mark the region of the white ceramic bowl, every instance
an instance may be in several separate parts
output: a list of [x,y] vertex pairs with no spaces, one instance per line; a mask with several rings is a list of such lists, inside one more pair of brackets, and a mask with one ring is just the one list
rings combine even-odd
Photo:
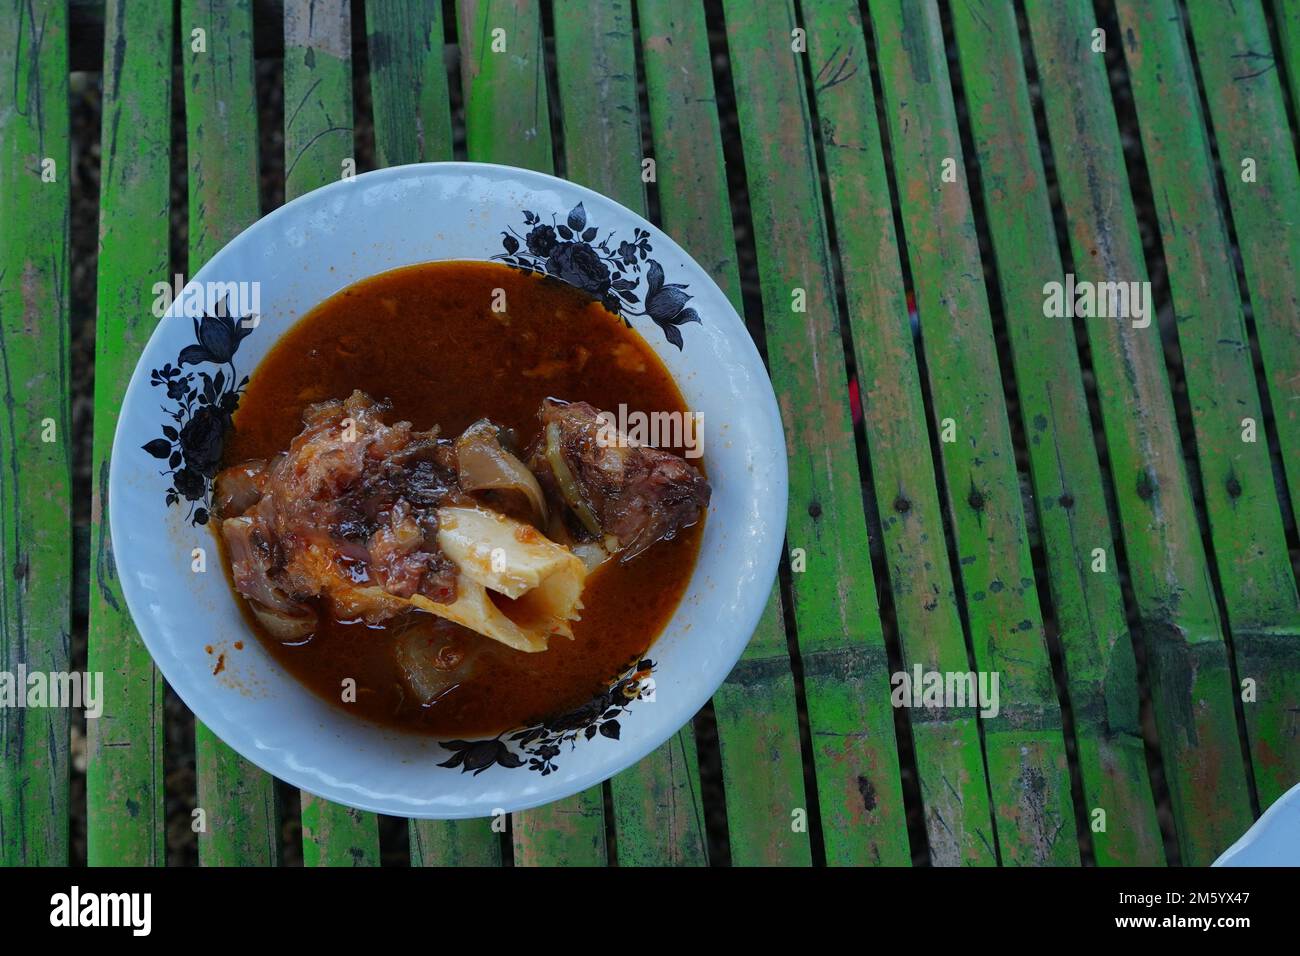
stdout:
[[[460,818],[524,809],[571,795],[635,763],[688,722],[727,676],[749,639],[769,596],[783,536],[787,495],[786,459],[778,410],[765,370],[740,318],[707,274],[675,243],[643,218],[589,189],[535,172],[486,164],[442,163],[388,168],[329,185],[285,205],[241,233],[191,279],[193,287],[211,292],[213,282],[258,283],[260,319],[231,355],[231,328],[186,317],[188,295],[178,299],[159,323],[132,376],[118,422],[111,464],[109,506],[115,559],[129,609],[161,673],[201,721],[248,760],[292,784],[340,803],[403,817]],[[217,558],[211,530],[195,523],[204,469],[209,470],[222,432],[198,396],[187,410],[179,375],[189,373],[201,396],[207,374],[216,403],[246,375],[252,374],[273,343],[308,310],[349,284],[400,266],[436,260],[493,258],[508,253],[504,234],[527,235],[532,216],[550,222],[578,227],[573,243],[597,227],[596,245],[612,234],[611,249],[645,231],[652,253],[632,271],[641,309],[660,315],[631,317],[634,326],[667,364],[691,408],[704,414],[704,459],[714,492],[696,569],[678,610],[649,652],[654,674],[630,699],[615,686],[617,738],[600,705],[561,726],[448,748],[432,739],[377,726],[321,700],[273,661],[246,626]],[[655,295],[649,261],[659,262],[664,277],[657,288],[681,283],[700,321],[683,322],[681,295]],[[207,571],[194,571],[196,547],[205,551]]]

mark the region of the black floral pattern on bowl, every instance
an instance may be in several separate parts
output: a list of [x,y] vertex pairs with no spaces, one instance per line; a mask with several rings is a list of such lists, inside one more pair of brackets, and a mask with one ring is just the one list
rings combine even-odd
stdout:
[[649,659],[642,659],[604,692],[579,708],[531,727],[487,739],[439,741],[441,746],[452,752],[452,757],[437,766],[479,774],[493,766],[508,768],[525,767],[546,776],[557,769],[556,758],[560,757],[566,744],[571,751],[580,739],[589,740],[598,735],[618,741],[621,730],[619,720],[634,701],[646,698],[654,685],[647,679],[656,665]]
[[549,224],[531,210],[522,210],[526,231],[522,234],[511,227],[502,232],[504,252],[491,257],[516,268],[556,278],[591,295],[630,326],[630,317],[648,317],[660,327],[666,339],[680,350],[684,345],[681,326],[702,321],[695,309],[687,306],[692,298],[685,284],[667,283],[662,265],[650,256],[653,251],[648,231],[637,227],[631,237],[617,241],[612,229],[600,240],[598,227],[590,222],[580,201],[560,224],[552,212]]
[[[164,495],[167,507],[185,502],[188,509],[186,519],[193,525],[206,525],[210,515],[211,481],[220,468],[225,439],[241,396],[248,382],[248,376],[239,379],[233,360],[242,340],[250,334],[256,324],[230,315],[228,306],[217,308],[217,314],[194,319],[195,342],[181,350],[175,362],[149,372],[152,386],[164,388],[170,405],[162,408],[170,423],[161,424],[162,435],[141,446],[146,453],[165,462],[170,484]],[[185,366],[217,365],[214,375],[205,370],[185,371]]]

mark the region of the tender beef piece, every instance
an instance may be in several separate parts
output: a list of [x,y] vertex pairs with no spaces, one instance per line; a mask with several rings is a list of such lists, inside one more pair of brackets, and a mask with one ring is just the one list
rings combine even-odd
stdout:
[[268,597],[278,597],[277,606],[292,613],[314,597],[329,599],[339,617],[361,616],[375,624],[405,610],[403,602],[392,600],[420,593],[442,604],[455,600],[457,570],[437,546],[436,508],[459,498],[454,448],[434,430],[419,433],[406,421],[387,426],[381,418],[387,407],[356,391],[345,401],[330,401],[311,406],[303,413],[304,427],[285,451],[267,463],[251,462],[229,468],[217,477],[217,505],[235,573],[236,587],[243,595],[266,605]]
[[683,458],[653,447],[631,445],[622,435],[617,442],[600,441],[602,423],[597,409],[585,402],[566,403],[548,398],[538,413],[543,430],[528,462],[551,501],[573,507],[547,456],[548,431],[553,424],[558,431],[560,453],[585,507],[598,524],[600,533],[617,539],[621,562],[630,560],[658,541],[673,539],[681,529],[694,525],[710,501],[711,489],[706,479]]

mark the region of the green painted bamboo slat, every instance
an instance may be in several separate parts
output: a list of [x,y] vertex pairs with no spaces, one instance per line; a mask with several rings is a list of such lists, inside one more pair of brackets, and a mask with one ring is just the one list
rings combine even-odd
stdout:
[[[1276,64],[1269,56],[1269,36],[1259,3],[1246,1],[1233,8],[1215,0],[1187,10],[1224,177],[1273,412],[1293,518],[1300,514],[1300,233],[1300,183]],[[1237,640],[1238,623],[1229,607],[1240,677],[1257,681],[1258,701],[1244,703],[1261,810],[1267,807],[1300,776],[1300,731],[1297,670],[1298,639],[1294,627],[1260,627],[1260,620],[1241,622],[1248,636]],[[1293,96],[1300,88],[1300,11],[1293,2],[1275,6]],[[1245,160],[1253,160],[1253,182],[1245,181]],[[1257,475],[1255,482],[1267,486],[1267,476]]]
[[284,149],[286,200],[290,200],[319,187],[337,181],[354,170],[350,3],[345,0],[284,0]]
[[[880,70],[896,180],[922,333],[944,472],[976,669],[1000,675],[1000,713],[983,721],[985,749],[1001,862],[1012,865],[1073,864],[1079,861],[1061,715],[1052,676],[1025,523],[1019,483],[969,193],[964,180],[962,152],[938,11],[934,1],[873,0],[869,5],[875,37],[886,38],[879,46]],[[954,441],[941,440],[946,420],[955,431]],[[945,167],[954,175],[945,182]]]
[[644,68],[662,225],[707,271],[740,314],[742,305],[740,280],[731,221],[731,212],[704,10],[695,0],[637,0]]
[[[452,133],[441,3],[410,4],[404,0],[367,0],[366,13],[376,152],[380,166],[452,159]],[[492,831],[490,819],[450,821],[410,820],[408,830],[412,866],[500,865],[502,858],[502,836]]]
[[[502,862],[502,836],[492,830],[492,819],[459,820],[410,820],[409,825],[410,857],[412,866],[500,866]],[[501,833],[505,833],[503,817]]]
[[[355,173],[351,76],[351,17],[347,0],[286,0],[284,7],[284,100],[285,106],[284,157],[287,201],[339,179],[346,172]],[[378,826],[376,816],[324,800],[305,791],[301,793],[303,856],[305,865],[376,866],[379,862]]]
[[826,858],[829,864],[908,864],[910,856],[890,701],[889,667],[877,605],[847,394],[847,384],[827,232],[818,189],[818,170],[803,75],[803,54],[793,51],[794,16],[791,3],[758,5],[729,0],[724,7],[760,273],[769,365],[786,432],[790,485],[787,542],[806,562],[806,570],[792,572],[793,608],[801,657]]
[[456,0],[468,154],[472,161],[501,162],[552,174],[554,167],[540,13],[537,0]]
[[606,864],[608,857],[602,788],[598,785],[572,796],[533,810],[513,814],[513,836],[514,862],[516,866],[600,866]]
[[130,617],[117,576],[109,529],[108,482],[111,447],[126,385],[156,322],[150,311],[154,283],[169,279],[171,70],[157,67],[171,60],[174,20],[170,3],[159,8],[110,0],[105,17],[94,395],[88,670],[104,674],[104,708],[101,718],[87,721],[87,857],[89,865],[164,865],[165,817],[163,779],[163,682]]
[[800,755],[795,685],[784,628],[779,586],[774,587],[768,604],[746,651],[713,698],[724,779],[731,864],[735,866],[810,866],[812,861],[808,828],[798,816],[807,806]]
[[[743,309],[703,7],[691,0],[638,0],[638,11],[662,225],[701,263],[739,311]],[[795,687],[784,630],[779,588],[774,588],[768,607],[742,659],[713,699],[719,735],[732,865],[811,865],[809,828],[793,826],[793,815],[808,806],[804,788]]]
[[[605,194],[643,216],[646,212],[636,80],[636,57],[630,0],[609,0],[593,5],[581,0],[556,0],[554,7],[555,40],[561,120],[567,151],[566,178]],[[619,865],[705,865],[704,828],[696,744],[692,725],[688,723],[656,751],[610,780]]]
[[[1249,827],[1251,816],[1244,760],[1238,739],[1228,659],[1178,433],[1158,326],[1152,315],[1148,328],[1134,328],[1130,318],[1085,317],[1130,578],[1142,623],[1160,747],[1184,864],[1205,865]],[[1047,0],[1026,8],[1077,279],[1088,282],[1146,282],[1147,275],[1102,53],[1091,53],[1092,11],[1063,0]]]
[[441,3],[436,0],[411,4],[408,0],[367,0],[365,9],[370,70],[371,97],[378,166],[384,166],[452,159],[452,133],[447,71],[444,59],[444,32]]
[[[457,9],[469,160],[498,162],[550,173],[554,170],[540,13],[536,0],[458,0]],[[541,808],[514,814],[515,863],[523,865],[602,865],[607,862],[603,791],[599,785]]]
[[[215,3],[205,0],[181,0],[181,53],[183,68],[189,171],[189,263],[191,275],[238,233],[259,217],[257,108],[254,88],[251,1],[237,0]],[[278,808],[272,778],[235,753],[196,719],[195,744],[199,807],[205,811],[206,827],[199,835],[200,862],[204,865],[275,865],[279,856]]]
[[631,0],[603,0],[594,4],[581,0],[554,0],[554,38],[561,122],[566,148],[566,178],[608,195],[639,214],[646,215],[646,194],[641,163],[643,154],[637,92],[636,52],[633,36]]
[[[1141,729],[1135,655],[1124,607],[1101,470],[1091,436],[1092,428],[1071,320],[1044,315],[1045,284],[1064,280],[1022,57],[1014,6],[1011,0],[992,0],[982,4],[962,2],[952,5],[953,25],[1016,378],[1023,432],[1026,436],[1038,519],[1072,708],[1083,797],[1095,859],[1101,865],[1159,865],[1165,860]],[[1105,572],[1093,571],[1095,548],[1107,556]]]
[[300,796],[304,866],[334,866],[371,867],[380,865],[380,854],[377,817],[373,814],[331,802],[302,790]]
[[1273,0],[1273,16],[1279,37],[1281,49],[1278,51],[1284,60],[1292,104],[1293,108],[1300,103],[1300,5],[1292,0]]
[[[1185,7],[1222,167],[1274,415],[1293,516],[1300,522],[1300,358],[1300,227],[1300,175],[1267,26],[1258,0],[1203,0]],[[1295,32],[1286,33],[1293,84],[1298,68]],[[1252,181],[1246,181],[1244,163],[1253,161]],[[1298,731],[1292,723],[1291,746],[1296,748]],[[1292,26],[1297,18],[1293,9],[1286,22]]]
[[[34,673],[70,671],[71,520],[71,434],[69,369],[69,251],[70,159],[67,13],[65,4],[47,1],[12,6],[0,20],[0,74],[6,78],[0,97],[0,399],[0,471],[0,669],[14,675],[21,664]],[[0,865],[66,865],[69,847],[69,709],[64,706],[21,708],[0,706]]]
[[[963,672],[970,668],[944,534],[939,495],[924,424],[925,412],[900,262],[862,21],[853,0],[806,0],[802,5],[822,142],[860,384],[864,394],[865,427],[905,670],[921,665],[926,671]],[[910,713],[931,861],[937,865],[995,865],[995,835],[975,705],[963,711],[915,710]]]
[[[1243,702],[1260,805],[1268,806],[1300,778],[1300,748],[1296,740],[1295,715],[1300,713],[1300,599],[1292,572],[1249,343],[1226,227],[1215,200],[1214,176],[1183,27],[1174,0],[1137,3],[1121,0],[1118,6],[1130,76],[1153,193],[1165,198],[1157,206],[1194,426],[1202,486],[1239,679],[1257,682],[1257,700]],[[1244,442],[1243,420],[1253,421],[1258,434]]]

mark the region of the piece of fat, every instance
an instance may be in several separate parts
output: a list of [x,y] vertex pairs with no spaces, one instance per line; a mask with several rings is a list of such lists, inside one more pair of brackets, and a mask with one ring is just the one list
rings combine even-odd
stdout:
[[[458,568],[457,599],[453,604],[439,604],[418,593],[409,599],[417,608],[446,618],[518,650],[528,652],[544,651],[552,634],[573,638],[570,622],[579,619],[587,568],[583,561],[566,548],[551,541],[530,526],[498,514],[473,507],[438,508],[438,546]],[[488,596],[489,589],[513,600],[509,617]]]

